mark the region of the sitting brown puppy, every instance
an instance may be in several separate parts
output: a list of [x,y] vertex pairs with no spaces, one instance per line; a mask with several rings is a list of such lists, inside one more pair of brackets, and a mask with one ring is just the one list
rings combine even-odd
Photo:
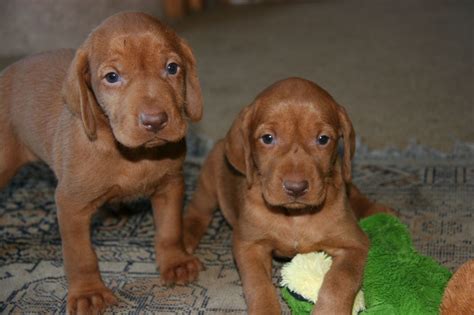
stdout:
[[[214,209],[219,206],[225,218],[233,226],[233,252],[240,274],[249,314],[278,314],[280,310],[279,300],[272,284],[272,255],[291,257],[298,253],[325,251],[333,257],[333,264],[326,276],[313,313],[324,314],[350,314],[355,296],[360,287],[369,241],[357,224],[357,217],[379,211],[390,212],[386,207],[372,203],[351,184],[351,160],[355,148],[353,127],[343,107],[337,104],[327,92],[312,82],[296,78],[292,78],[274,83],[259,95],[253,103],[243,109],[225,138],[216,144],[203,166],[196,192],[185,215],[184,228],[185,246],[190,253],[195,250],[209,223]],[[341,136],[344,140],[344,156],[342,160],[338,155],[337,148],[338,140]]]
[[186,117],[196,122],[202,116],[202,99],[193,55],[188,45],[171,30],[150,16],[140,13],[120,13],[109,18],[96,28],[77,51],[60,50],[28,57],[8,67],[0,76],[0,188],[4,187],[23,164],[39,159],[45,161],[53,170],[59,181],[55,196],[62,240],[65,270],[69,285],[68,296],[68,312],[99,311],[116,300],[111,291],[104,286],[99,271],[97,258],[91,244],[90,233],[90,218],[102,204],[142,197],[151,197],[157,231],[155,246],[162,281],[166,283],[184,283],[195,279],[201,267],[199,260],[185,252],[182,240],[182,210],[184,186],[182,168],[186,150],[184,139],[187,129]]

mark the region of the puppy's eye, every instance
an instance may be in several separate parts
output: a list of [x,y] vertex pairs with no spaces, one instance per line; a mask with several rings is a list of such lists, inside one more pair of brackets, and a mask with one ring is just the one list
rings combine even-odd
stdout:
[[274,136],[270,134],[266,134],[262,136],[261,139],[262,142],[267,145],[274,144],[275,140]]
[[166,70],[169,75],[174,75],[178,72],[179,66],[177,63],[172,62],[170,63],[166,66]]
[[325,145],[329,142],[330,138],[328,136],[324,135],[320,135],[317,139],[317,143],[320,145]]
[[120,80],[120,76],[116,73],[114,72],[110,72],[105,75],[105,78],[107,82],[112,84],[118,82]]

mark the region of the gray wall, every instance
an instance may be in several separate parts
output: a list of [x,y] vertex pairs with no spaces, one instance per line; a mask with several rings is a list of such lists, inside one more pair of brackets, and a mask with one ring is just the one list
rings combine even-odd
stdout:
[[147,12],[159,18],[163,16],[160,0],[0,0],[0,56],[19,56],[59,48],[74,48],[78,47],[90,31],[104,19],[117,12],[127,10]]

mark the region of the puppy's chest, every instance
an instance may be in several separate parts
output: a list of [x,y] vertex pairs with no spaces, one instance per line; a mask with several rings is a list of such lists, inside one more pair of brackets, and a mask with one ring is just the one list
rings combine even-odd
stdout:
[[292,222],[295,220],[282,220],[278,226],[273,228],[271,233],[268,235],[275,254],[278,256],[291,257],[299,253],[304,253],[316,251],[320,249],[320,243],[323,237],[318,232],[318,225],[310,224],[311,220],[297,220],[297,222]]
[[163,185],[167,178],[179,172],[171,165],[162,165],[160,162],[146,161],[145,162],[135,163],[121,163],[115,166],[117,175],[114,179],[114,184],[120,187],[121,196],[116,196],[121,199],[133,199],[137,197],[148,197]]

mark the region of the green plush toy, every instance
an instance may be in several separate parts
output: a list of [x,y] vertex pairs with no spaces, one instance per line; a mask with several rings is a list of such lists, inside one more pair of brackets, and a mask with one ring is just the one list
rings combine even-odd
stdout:
[[[439,314],[439,308],[445,287],[451,276],[451,272],[431,258],[419,254],[413,247],[408,228],[395,217],[384,214],[377,214],[361,220],[360,225],[369,237],[371,244],[365,269],[362,287],[355,300],[353,314],[374,315]],[[310,253],[296,256],[282,269],[282,296],[289,306],[293,314],[309,314],[315,302],[317,303],[317,295],[325,273],[330,269],[331,258],[324,253]]]

